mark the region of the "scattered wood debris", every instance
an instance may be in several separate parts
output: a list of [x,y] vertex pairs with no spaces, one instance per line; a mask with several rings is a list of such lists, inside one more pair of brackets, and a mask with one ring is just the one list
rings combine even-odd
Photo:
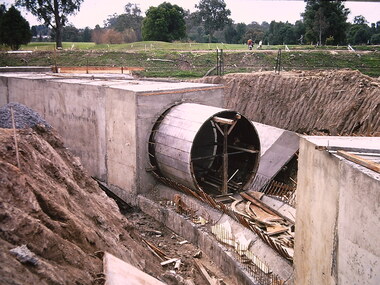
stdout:
[[211,277],[206,269],[206,267],[199,261],[195,259],[193,259],[195,265],[198,270],[204,278],[204,279],[207,283],[205,284],[212,285],[217,285],[221,284],[220,279],[216,279],[215,277]]
[[162,267],[163,266],[167,265],[171,263],[177,262],[179,259],[177,258],[174,258],[161,262]]
[[[292,260],[293,256],[294,238],[294,234],[292,234],[293,224],[261,201],[263,194],[255,191],[248,191],[244,193],[240,193],[240,196],[244,199],[236,201],[231,204],[231,209],[246,220],[252,229],[270,245],[288,259]],[[226,230],[215,228],[213,232],[217,236],[219,235],[222,242],[232,245],[231,239],[225,236],[229,236],[228,231],[226,234]]]
[[168,259],[163,251],[161,250],[153,244],[148,241],[144,239],[142,239],[143,243],[147,245],[148,249],[162,261],[163,261]]

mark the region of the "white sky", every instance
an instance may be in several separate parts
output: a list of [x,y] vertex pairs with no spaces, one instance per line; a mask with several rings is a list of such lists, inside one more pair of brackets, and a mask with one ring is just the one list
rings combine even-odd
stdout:
[[[305,2],[301,0],[225,0],[227,8],[231,10],[231,18],[237,23],[242,22],[248,24],[254,21],[260,23],[266,20],[269,24],[272,20],[294,23],[301,18],[300,14],[304,12],[305,6]],[[78,13],[74,16],[69,16],[69,22],[78,28],[83,28],[87,26],[94,28],[96,24],[103,26],[103,22],[107,19],[108,15],[124,13],[124,6],[129,2],[138,4],[144,15],[146,10],[151,6],[157,6],[165,1],[180,6],[186,10],[195,11],[195,4],[199,3],[199,0],[104,0],[84,0]],[[380,20],[380,2],[364,2],[348,1],[344,3],[345,7],[350,9],[350,13],[348,19],[352,23],[354,16],[363,15],[369,23],[374,23]],[[35,17],[26,11],[22,11],[23,16],[28,20],[31,26],[40,24]],[[15,0],[0,0],[0,3],[5,3],[8,8]]]

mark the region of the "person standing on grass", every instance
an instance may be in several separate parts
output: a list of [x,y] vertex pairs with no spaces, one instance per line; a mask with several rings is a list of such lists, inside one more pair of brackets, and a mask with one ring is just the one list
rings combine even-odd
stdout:
[[250,38],[247,42],[247,43],[249,50],[252,50],[253,44],[252,38],[251,40]]

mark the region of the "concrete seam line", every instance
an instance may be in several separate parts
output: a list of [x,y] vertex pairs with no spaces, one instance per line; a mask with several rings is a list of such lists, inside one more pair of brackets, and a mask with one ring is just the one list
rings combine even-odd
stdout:
[[146,96],[158,95],[171,94],[186,93],[200,91],[206,91],[220,89],[224,89],[227,87],[223,86],[220,86],[216,87],[205,88],[193,89],[186,89],[174,91],[165,92],[161,92],[143,93],[137,95]]

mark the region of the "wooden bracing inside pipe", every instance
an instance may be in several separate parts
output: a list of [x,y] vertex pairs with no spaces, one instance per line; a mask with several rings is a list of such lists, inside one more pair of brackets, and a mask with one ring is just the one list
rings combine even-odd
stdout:
[[230,119],[222,118],[215,116],[214,115],[213,120],[215,123],[216,128],[220,131],[223,136],[223,181],[221,192],[223,194],[227,194],[228,190],[228,180],[229,182],[228,173],[228,136],[231,132],[235,126],[237,122],[237,121],[242,117],[237,115],[234,120]]

